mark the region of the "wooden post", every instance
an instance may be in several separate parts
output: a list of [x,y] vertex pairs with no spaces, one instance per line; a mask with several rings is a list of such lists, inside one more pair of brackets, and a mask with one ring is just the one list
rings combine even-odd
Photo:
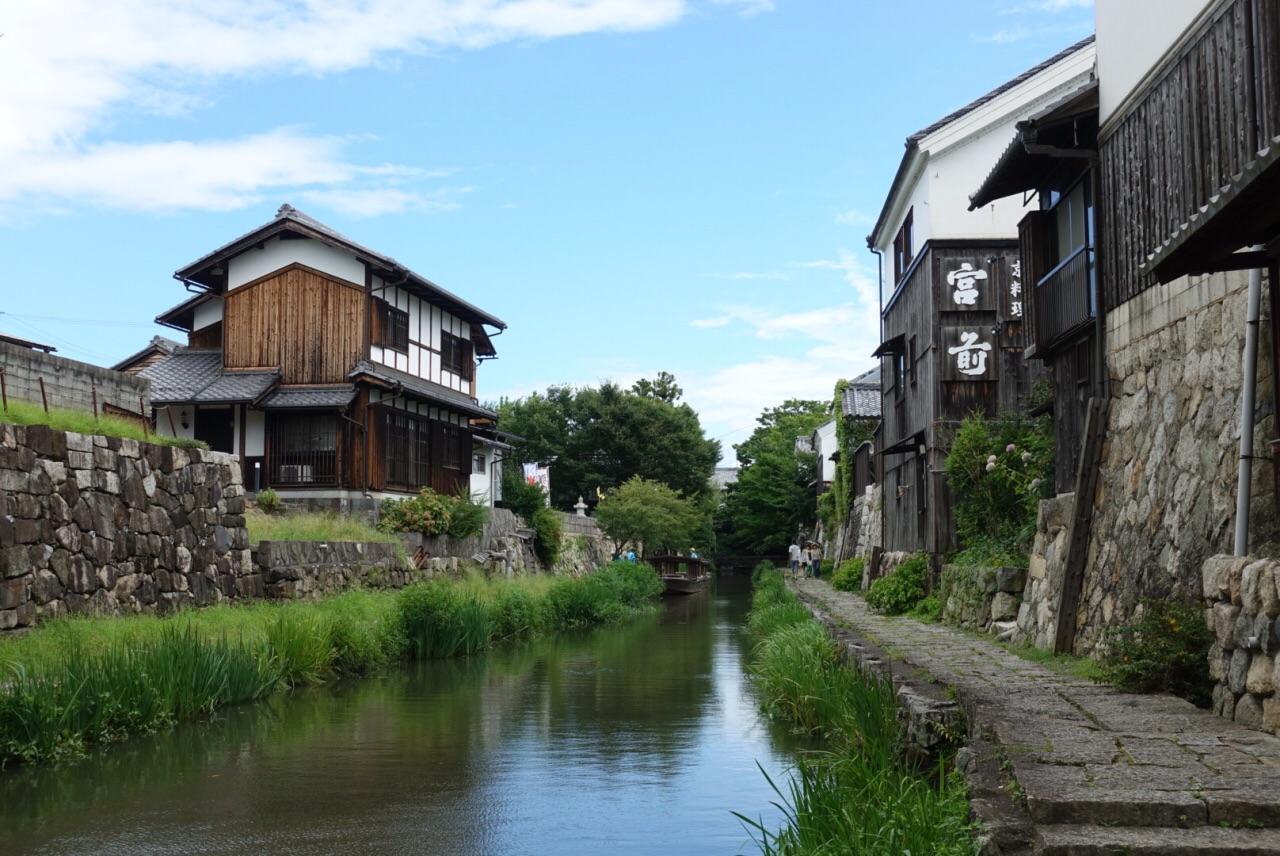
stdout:
[[42,374],[38,379],[42,397],[43,407],[47,415],[49,408],[44,380]]
[[1076,624],[1083,584],[1083,576],[1088,552],[1090,529],[1100,461],[1102,441],[1106,433],[1106,417],[1109,407],[1109,400],[1091,396],[1088,404],[1083,444],[1076,475],[1074,508],[1060,596],[1054,654],[1073,653]]
[[98,400],[96,384],[91,385],[92,397],[92,405],[95,421],[97,421],[99,417],[98,406]]
[[0,366],[0,403],[6,411],[8,407],[7,402],[7,387],[5,379],[5,371],[4,367]]
[[144,433],[144,438],[149,436],[149,419],[146,410],[143,397],[139,395],[139,412],[141,416],[142,425]]

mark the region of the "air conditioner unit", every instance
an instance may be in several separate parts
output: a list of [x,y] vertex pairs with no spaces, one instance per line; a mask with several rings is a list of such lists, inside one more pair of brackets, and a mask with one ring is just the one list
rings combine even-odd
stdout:
[[313,481],[312,466],[308,465],[292,464],[294,465],[281,465],[279,469],[279,480],[283,483],[300,483]]

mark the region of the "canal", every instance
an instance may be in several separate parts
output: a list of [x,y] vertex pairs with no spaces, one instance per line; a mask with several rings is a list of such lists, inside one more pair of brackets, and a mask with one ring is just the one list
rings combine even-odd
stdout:
[[786,731],[761,719],[745,677],[748,580],[725,579],[711,592],[665,601],[660,612],[622,625],[501,648],[482,656],[419,664],[275,698],[269,703],[223,711],[215,718],[113,745],[84,762],[0,771],[0,841],[6,854],[260,854],[344,853],[441,854],[724,854],[757,852],[734,810],[779,825],[776,798],[756,763],[781,783],[798,746]]

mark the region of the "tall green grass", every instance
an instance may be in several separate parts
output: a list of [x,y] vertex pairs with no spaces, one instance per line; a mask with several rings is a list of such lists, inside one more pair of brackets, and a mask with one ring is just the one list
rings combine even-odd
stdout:
[[19,401],[10,400],[7,407],[0,407],[0,421],[16,425],[44,424],[58,430],[94,435],[112,436],[165,445],[171,445],[189,448],[207,448],[207,444],[200,441],[165,436],[144,430],[138,422],[126,419],[104,415],[95,418],[92,412],[53,407],[46,412],[42,405]]
[[282,514],[268,514],[256,509],[248,509],[245,515],[250,542],[255,545],[261,541],[352,541],[398,543],[399,539],[395,534],[380,531],[360,519],[331,512],[290,512]]
[[739,814],[764,854],[854,853],[861,854],[969,854],[975,851],[968,823],[968,806],[962,778],[946,772],[945,764],[933,773],[922,774],[902,761],[902,736],[892,684],[886,679],[864,673],[846,662],[836,644],[786,587],[780,572],[757,572],[749,625],[757,639],[749,668],[766,712],[826,741],[826,751],[800,759],[785,792],[770,780],[779,797],[785,820],[777,831]]
[[399,592],[351,591],[315,605],[299,603],[222,606],[165,617],[75,618],[52,622],[21,638],[0,640],[0,764],[79,757],[90,746],[207,715],[221,706],[265,697],[276,690],[369,672],[402,659],[452,657],[479,652],[499,640],[626,618],[645,608],[664,588],[651,567],[618,564],[581,578],[520,578],[502,582],[471,575],[409,587]]

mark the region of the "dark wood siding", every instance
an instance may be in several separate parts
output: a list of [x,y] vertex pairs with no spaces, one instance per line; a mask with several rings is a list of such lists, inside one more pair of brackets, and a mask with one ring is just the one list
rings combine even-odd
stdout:
[[[1223,4],[1116,126],[1105,130],[1100,146],[1102,185],[1100,204],[1102,216],[1101,255],[1105,304],[1113,308],[1155,284],[1155,279],[1140,272],[1139,265],[1184,222],[1255,155],[1262,143],[1280,132],[1280,13],[1274,0],[1237,0]],[[1256,62],[1250,65],[1248,44],[1252,41],[1257,50]]]
[[[941,473],[953,424],[978,409],[988,414],[1022,407],[1030,384],[1030,370],[1022,357],[1023,319],[1013,315],[1013,264],[1018,259],[1016,240],[996,241],[935,241],[921,248],[916,262],[886,308],[884,316],[884,340],[902,336],[904,354],[909,360],[900,394],[895,385],[895,356],[882,362],[884,420],[879,442],[882,450],[906,443],[906,450],[882,456],[886,550],[945,552],[955,546],[950,494]],[[967,344],[983,346],[950,352]],[[973,356],[981,353],[981,372]],[[970,355],[965,365],[961,354]]]
[[234,368],[280,366],[283,384],[342,383],[362,355],[365,301],[362,288],[297,264],[227,293],[225,297],[225,366]]
[[222,345],[223,322],[219,321],[198,330],[191,332],[188,337],[188,346],[194,348],[216,348]]

